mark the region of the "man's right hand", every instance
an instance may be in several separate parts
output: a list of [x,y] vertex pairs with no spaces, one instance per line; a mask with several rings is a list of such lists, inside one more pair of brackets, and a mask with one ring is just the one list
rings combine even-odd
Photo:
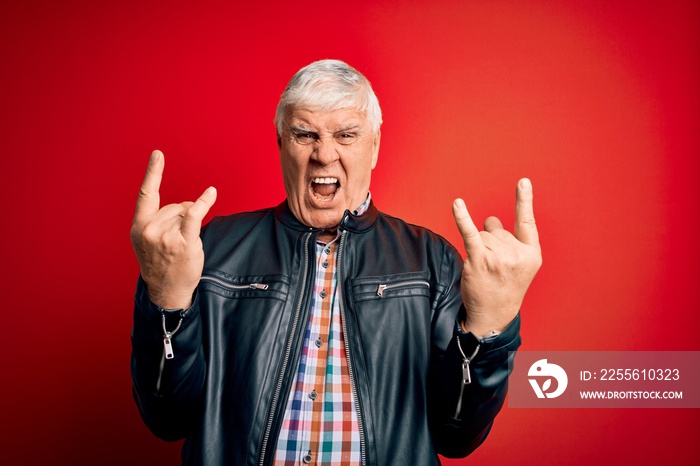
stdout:
[[141,276],[147,286],[151,300],[157,305],[166,309],[186,309],[190,307],[193,293],[201,277],[204,261],[204,254],[200,234],[203,219],[216,200],[216,188],[210,187],[194,202],[185,202],[167,205],[160,208],[159,190],[165,163],[163,153],[157,150],[151,154],[146,174],[137,201],[131,232],[131,241],[140,266]]

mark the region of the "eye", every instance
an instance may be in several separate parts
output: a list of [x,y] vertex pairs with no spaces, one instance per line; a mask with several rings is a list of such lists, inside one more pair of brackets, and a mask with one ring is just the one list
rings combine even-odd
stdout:
[[357,137],[357,134],[348,132],[343,132],[336,135],[336,140],[341,144],[346,145],[351,144],[356,141]]
[[305,145],[312,144],[318,139],[318,135],[314,133],[310,132],[296,131],[297,132],[292,132],[292,136],[295,141],[300,144]]

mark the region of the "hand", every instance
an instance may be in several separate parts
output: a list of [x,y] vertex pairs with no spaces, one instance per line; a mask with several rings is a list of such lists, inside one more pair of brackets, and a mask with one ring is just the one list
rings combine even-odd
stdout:
[[158,306],[168,309],[190,308],[192,295],[201,277],[204,261],[204,253],[199,235],[203,219],[216,200],[216,189],[210,186],[196,202],[184,202],[160,207],[159,190],[165,163],[163,154],[156,149],[151,155],[146,173],[138,198],[131,230],[131,241],[140,266],[142,277],[147,286],[151,300]]
[[462,199],[455,200],[453,204],[453,214],[464,243],[467,256],[463,268],[461,282],[462,299],[467,312],[464,329],[473,333],[480,338],[493,330],[502,331],[515,317],[519,311],[526,292],[542,262],[541,250],[533,210],[533,195],[530,180],[523,178],[518,183],[516,193],[516,209],[514,235],[504,229],[500,220],[495,217],[488,217],[484,223],[484,231],[478,231],[470,216]]

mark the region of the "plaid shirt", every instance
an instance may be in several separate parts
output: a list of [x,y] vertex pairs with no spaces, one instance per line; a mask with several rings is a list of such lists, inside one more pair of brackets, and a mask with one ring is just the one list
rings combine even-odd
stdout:
[[[361,449],[359,428],[355,400],[348,370],[345,343],[342,327],[337,289],[337,269],[336,264],[340,233],[328,244],[319,241],[316,245],[316,271],[310,317],[305,333],[304,341],[296,376],[285,411],[283,422],[277,445],[275,465],[284,466],[311,464],[317,465],[352,466],[361,464]],[[370,195],[354,214],[359,216],[366,211],[371,199]]]

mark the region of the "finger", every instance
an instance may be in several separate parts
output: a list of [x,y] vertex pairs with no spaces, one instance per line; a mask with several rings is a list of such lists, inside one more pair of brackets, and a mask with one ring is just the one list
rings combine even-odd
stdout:
[[217,192],[214,187],[209,187],[204,192],[188,209],[183,220],[182,227],[182,233],[185,239],[194,239],[199,236],[202,222],[204,218],[216,200]]
[[480,254],[484,249],[484,245],[478,230],[471,218],[464,202],[462,199],[456,199],[453,203],[453,214],[458,228],[463,239],[466,252],[470,255]]
[[504,229],[497,229],[499,228],[488,231],[482,231],[481,234],[482,239],[487,249],[493,249],[490,242],[485,241],[487,237],[496,241],[501,244],[511,244],[515,242],[520,243],[511,233]]
[[[507,238],[501,237],[496,234],[484,231],[481,231],[480,235],[486,249],[490,251],[495,251],[503,247],[507,241]],[[504,230],[499,230],[499,231],[508,233]]]
[[182,224],[185,217],[185,212],[181,213],[181,214],[164,218],[159,222],[159,227],[161,232],[161,236],[163,236],[171,234],[175,234],[179,237],[181,237]]
[[533,245],[539,245],[539,238],[533,211],[533,194],[532,185],[529,179],[523,178],[518,183],[516,191],[516,207],[514,231],[515,237],[520,241],[526,244]]
[[[162,242],[163,237],[172,235],[182,239],[181,232],[182,223],[187,211],[187,202],[180,204],[170,204],[163,207],[154,214],[149,216],[147,220],[134,231],[132,231],[132,235],[135,234],[134,242],[156,245]],[[194,203],[189,202],[190,205]]]
[[157,212],[160,206],[159,190],[162,178],[164,167],[164,157],[161,151],[155,149],[151,155],[143,182],[137,200],[135,212],[135,218],[140,218]]
[[184,215],[193,202],[184,202],[182,203],[169,204],[160,208],[157,212],[152,218],[155,223],[160,222],[172,218],[176,218],[180,217],[184,218]]
[[484,229],[489,232],[493,232],[495,230],[503,230],[504,228],[501,221],[497,217],[491,216],[484,221]]

